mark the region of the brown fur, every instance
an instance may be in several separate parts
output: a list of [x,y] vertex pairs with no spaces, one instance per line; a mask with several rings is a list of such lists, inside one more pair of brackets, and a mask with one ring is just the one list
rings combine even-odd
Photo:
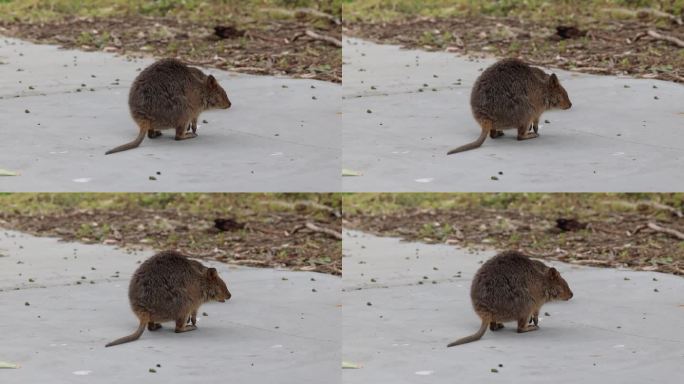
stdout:
[[[146,325],[151,332],[162,327],[160,323],[168,321],[175,321],[175,333],[195,330],[197,309],[204,303],[213,300],[223,302],[230,299],[231,295],[225,283],[219,276],[215,268],[209,268],[194,260],[188,259],[176,251],[164,251],[150,258],[140,265],[132,277],[129,287],[129,299],[132,310],[140,322],[138,329],[133,334],[108,343],[108,347],[136,340],[141,336]],[[191,321],[193,325],[185,325]]]
[[[136,139],[131,142],[107,151],[106,155],[134,148],[140,145],[146,134],[150,138],[155,138],[161,136],[161,129],[175,129],[175,140],[182,140],[196,137],[196,127],[197,119],[201,112],[211,109],[226,109],[230,107],[231,103],[225,91],[212,75],[207,76],[198,69],[190,67],[175,59],[164,59],[156,62],[145,69],[137,76],[132,85],[129,94],[129,107],[131,115],[139,128],[139,133]],[[188,127],[192,127],[193,133],[187,132]]]
[[[516,321],[519,333],[537,330],[538,328],[535,318],[544,303],[555,300],[568,300],[574,296],[567,283],[560,275],[556,269],[548,267],[539,261],[533,260],[516,251],[507,251],[496,256],[484,263],[476,273],[471,286],[471,298],[474,310],[482,320],[481,328],[474,334],[450,343],[449,347],[474,341],[479,339],[485,334],[488,325],[494,331],[503,328],[503,322]],[[527,325],[531,320],[535,321],[535,325]]]
[[[477,140],[449,151],[448,155],[480,147],[488,134],[493,138],[503,136],[503,129],[517,129],[518,140],[524,140],[537,137],[539,118],[544,111],[555,108],[568,109],[572,106],[566,91],[560,84],[555,74],[548,75],[540,69],[532,67],[517,59],[504,59],[487,68],[477,79],[472,89],[470,102],[473,115],[481,128],[481,134]],[[531,126],[534,132],[529,132]]]

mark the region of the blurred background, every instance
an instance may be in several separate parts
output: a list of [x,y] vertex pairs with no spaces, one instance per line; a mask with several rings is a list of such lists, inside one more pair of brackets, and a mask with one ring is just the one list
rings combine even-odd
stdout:
[[341,275],[341,197],[336,194],[211,194],[162,193],[158,194],[120,193],[65,193],[45,194],[21,193],[17,194],[0,194],[0,228],[16,230],[40,236],[56,237],[64,240],[118,246],[132,251],[142,248],[151,248],[158,251],[173,249],[192,257],[259,267],[279,267]]
[[361,230],[384,236],[394,236],[409,240],[430,243],[442,243],[472,249],[519,250],[533,257],[564,261],[570,263],[603,267],[625,267],[638,270],[657,271],[684,276],[684,194],[576,194],[556,193],[552,194],[528,193],[383,193],[379,194],[349,194],[343,196],[345,228]]
[[343,6],[346,34],[383,43],[399,44],[407,47],[446,51],[477,57],[488,55],[500,57],[520,57],[533,64],[599,74],[628,75],[645,78],[653,78],[684,83],[684,26],[682,20],[684,0],[361,0],[346,0]]
[[0,35],[22,38],[41,43],[57,44],[64,47],[117,53],[125,55],[151,55],[157,57],[177,57],[190,64],[256,74],[278,74],[336,82],[341,82],[341,0],[0,0]]

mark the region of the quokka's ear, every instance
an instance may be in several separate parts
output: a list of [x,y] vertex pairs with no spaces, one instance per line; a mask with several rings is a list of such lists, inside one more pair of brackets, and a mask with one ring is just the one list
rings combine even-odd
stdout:
[[554,279],[556,279],[560,277],[560,274],[555,268],[551,267],[548,271],[548,276]]
[[551,85],[559,85],[559,81],[555,73],[551,75],[549,80]]
[[207,272],[208,276],[214,278],[218,277],[218,273],[216,269],[217,268],[208,268]]
[[214,76],[213,75],[209,75],[207,79],[207,83],[209,87],[218,87],[218,83]]

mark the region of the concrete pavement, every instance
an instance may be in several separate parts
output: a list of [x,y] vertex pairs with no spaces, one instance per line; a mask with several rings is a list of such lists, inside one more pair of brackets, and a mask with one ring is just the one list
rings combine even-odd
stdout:
[[51,238],[39,238],[17,232],[0,229],[0,332],[0,360],[20,364],[19,369],[0,369],[0,382],[7,384],[32,383],[186,383],[190,382],[287,383],[340,382],[340,337],[339,278],[323,274],[237,267],[214,263],[234,297],[225,303],[208,303],[200,308],[198,330],[175,335],[172,323],[164,323],[162,330],[155,332],[146,331],[138,341],[109,348],[103,347],[108,341],[132,333],[138,322],[128,307],[127,286],[131,273],[151,252],[130,253],[108,246],[61,242]]
[[107,156],[105,151],[135,138],[139,130],[129,115],[127,100],[130,85],[141,69],[152,63],[151,59],[133,60],[104,53],[59,49],[55,46],[39,45],[0,36],[0,120],[5,122],[0,130],[0,168],[18,172],[21,176],[0,178],[0,191],[123,191],[280,192],[327,192],[340,190],[340,86],[326,82],[266,76],[252,76],[216,70],[204,70],[215,75],[233,102],[232,109],[206,112],[200,116],[197,138],[180,142],[173,141],[173,131],[165,130],[162,137],[154,140],[146,138],[139,148]]
[[394,238],[381,238],[353,231],[344,231],[343,324],[343,360],[359,364],[363,368],[343,370],[344,384],[369,383],[490,383],[494,382],[535,383],[672,383],[684,375],[684,330],[681,325],[684,314],[684,279],[673,275],[606,268],[602,269],[552,263],[568,282],[575,295],[570,301],[545,304],[541,311],[540,330],[523,334],[515,333],[515,323],[506,323],[504,329],[497,332],[487,331],[481,340],[447,349],[447,343],[473,333],[479,328],[480,320],[472,309],[469,296],[471,278],[482,262],[495,254],[491,252],[472,253],[452,246],[402,242]]
[[546,112],[542,117],[539,138],[518,142],[513,131],[507,130],[504,137],[494,140],[488,138],[480,148],[449,156],[445,153],[450,149],[475,140],[481,130],[471,115],[469,100],[471,88],[480,71],[496,61],[492,59],[473,61],[451,53],[402,50],[395,46],[377,44],[345,37],[343,51],[344,60],[343,111],[343,168],[363,172],[363,176],[343,178],[343,190],[352,192],[367,191],[390,192],[401,191],[528,192],[663,191],[684,190],[684,179],[681,171],[684,167],[684,86],[671,82],[610,76],[598,76],[555,70],[573,103],[571,110]]

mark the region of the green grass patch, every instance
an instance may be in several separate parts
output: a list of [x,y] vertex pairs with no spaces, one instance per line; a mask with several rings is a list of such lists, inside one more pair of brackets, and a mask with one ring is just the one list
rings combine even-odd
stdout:
[[356,194],[345,194],[342,199],[345,214],[353,215],[358,213],[368,215],[378,215],[417,210],[441,210],[478,208],[487,209],[508,209],[519,210],[533,213],[554,212],[561,214],[571,215],[590,207],[592,212],[606,213],[611,212],[632,211],[638,209],[637,203],[644,201],[652,201],[668,205],[680,209],[684,208],[684,194],[652,194],[644,193],[624,194],[556,193],[552,194],[536,193],[358,193]]
[[534,0],[346,0],[343,5],[344,18],[348,21],[376,22],[419,17],[439,17],[444,18],[457,16],[462,17],[474,14],[492,16],[515,16],[536,18],[563,18],[567,20],[573,19],[577,13],[599,15],[602,8],[626,8],[631,9],[643,7],[655,8],[681,16],[684,6],[684,0]]
[[[311,8],[337,16],[341,16],[341,0],[205,0],[0,0],[0,19],[8,20],[37,21],[46,21],[76,16],[85,17],[99,17],[122,16],[133,14],[152,16],[160,16],[185,17],[193,19],[202,19],[233,18],[237,16],[261,19],[274,16],[272,10],[292,10],[298,8]],[[293,17],[289,12],[278,12],[279,17]]]

